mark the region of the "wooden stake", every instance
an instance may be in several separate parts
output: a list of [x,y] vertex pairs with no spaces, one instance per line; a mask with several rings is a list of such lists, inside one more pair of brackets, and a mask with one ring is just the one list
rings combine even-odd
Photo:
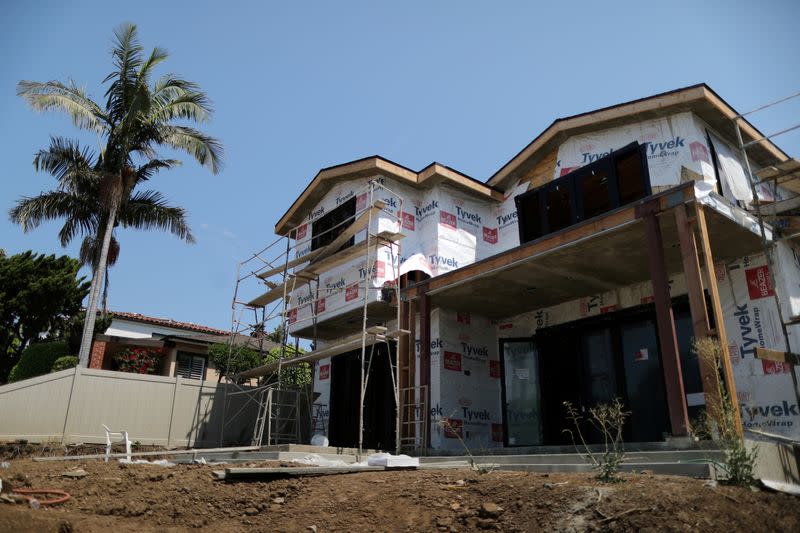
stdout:
[[734,424],[738,435],[743,438],[743,427],[738,402],[736,386],[734,378],[722,308],[721,304],[714,263],[704,211],[702,204],[696,202],[697,222],[697,228],[699,233],[701,248],[703,252],[705,267],[708,279],[708,285],[717,334],[720,345],[723,373],[729,399],[733,405]]

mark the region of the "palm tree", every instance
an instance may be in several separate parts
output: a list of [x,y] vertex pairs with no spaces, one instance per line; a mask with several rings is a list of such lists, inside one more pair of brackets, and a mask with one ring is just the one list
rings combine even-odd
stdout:
[[193,239],[182,208],[169,206],[160,193],[152,190],[136,191],[137,186],[149,180],[158,172],[179,165],[179,161],[160,157],[157,148],[169,148],[185,152],[216,175],[221,165],[222,147],[217,140],[185,124],[190,122],[205,123],[211,115],[210,101],[196,84],[169,73],[151,83],[152,72],[169,54],[156,46],[148,56],[139,42],[135,25],[125,24],[116,29],[112,52],[114,69],[102,82],[108,84],[105,106],[101,107],[74,83],[20,81],[17,92],[37,111],[58,110],[68,113],[76,127],[94,132],[101,138],[102,150],[97,154],[80,146],[80,142],[54,137],[48,148],[37,153],[34,159],[35,170],[48,172],[58,180],[58,188],[35,197],[22,198],[10,212],[11,219],[28,231],[47,220],[66,219],[58,236],[63,246],[79,235],[84,235],[80,258],[93,266],[93,275],[78,365],[87,366],[100,288],[106,276],[107,265],[115,261],[120,248],[113,235],[116,226],[166,230],[191,243]]

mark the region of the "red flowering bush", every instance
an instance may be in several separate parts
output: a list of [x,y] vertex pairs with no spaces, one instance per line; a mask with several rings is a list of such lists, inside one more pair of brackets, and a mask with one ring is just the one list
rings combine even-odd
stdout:
[[158,370],[164,353],[162,349],[158,348],[129,348],[119,352],[113,357],[119,370],[125,372],[144,374],[155,374]]

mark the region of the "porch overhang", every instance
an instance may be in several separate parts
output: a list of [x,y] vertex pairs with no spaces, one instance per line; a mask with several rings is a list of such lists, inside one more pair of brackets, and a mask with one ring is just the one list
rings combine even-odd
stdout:
[[492,319],[501,319],[583,297],[591,296],[651,279],[643,209],[657,212],[663,237],[666,270],[671,274],[683,271],[678,232],[674,209],[679,205],[686,205],[691,216],[698,201],[704,204],[714,261],[721,262],[761,251],[761,240],[754,217],[716,195],[700,198],[696,197],[694,183],[686,183],[645,199],[449,273],[432,278],[404,290],[403,298],[410,301],[427,293],[430,306],[480,314]]

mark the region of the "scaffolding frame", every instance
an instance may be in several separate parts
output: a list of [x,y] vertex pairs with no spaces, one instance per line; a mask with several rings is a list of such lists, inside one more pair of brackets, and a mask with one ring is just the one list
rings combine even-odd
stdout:
[[[772,296],[775,302],[786,349],[783,359],[789,362],[789,372],[798,404],[800,404],[800,387],[792,361],[797,359],[793,355],[788,328],[788,326],[800,324],[800,316],[785,318],[779,286],[776,281],[774,251],[778,241],[800,237],[800,233],[795,229],[793,233],[771,226],[775,230],[785,234],[778,238],[773,230],[771,241],[767,236],[764,207],[767,203],[762,201],[759,195],[759,186],[769,187],[771,183],[773,199],[778,197],[778,186],[795,193],[793,207],[784,212],[800,209],[800,162],[792,158],[779,164],[753,172],[747,149],[799,128],[800,123],[787,127],[768,135],[764,135],[748,142],[744,142],[739,122],[745,117],[800,97],[800,92],[787,96],[770,102],[747,112],[736,115],[732,118],[739,150],[744,160],[746,173],[753,198],[752,204],[758,223],[763,253],[767,262],[770,282],[772,286]],[[779,215],[778,208],[765,210],[774,215]],[[775,351],[770,350],[762,350],[762,352],[772,353],[774,358]]]
[[[312,235],[311,222],[294,228],[239,264],[231,308],[232,312],[227,369],[242,345],[256,348],[260,360],[267,361],[267,328],[274,324],[281,333],[278,357],[257,368],[226,376],[224,380],[238,390],[229,394],[225,386],[225,407],[222,418],[221,446],[226,426],[252,402],[258,405],[251,444],[261,446],[266,430],[268,445],[300,440],[298,397],[294,401],[294,432],[285,431],[290,417],[285,416],[292,403],[277,399],[296,391],[283,387],[284,366],[317,361],[360,348],[359,434],[358,439],[359,454],[363,451],[364,404],[376,343],[387,344],[395,410],[395,451],[399,452],[401,445],[401,411],[399,350],[395,350],[395,362],[392,362],[391,344],[410,332],[401,328],[401,285],[400,280],[403,198],[377,179],[373,179],[355,193],[357,205],[355,214],[318,235]],[[364,258],[365,277],[356,284],[362,295],[360,332],[331,342],[329,346],[320,349],[317,328],[323,311],[329,318],[352,303],[320,310],[319,301],[345,289],[320,288],[320,276],[341,265],[360,256]],[[390,331],[385,324],[370,326],[368,305],[377,301],[371,295],[374,290],[381,291],[381,300],[389,293],[389,304],[397,307],[396,328]],[[289,329],[310,321],[312,332],[312,351],[300,354],[298,336],[291,346]],[[378,252],[388,249],[395,279],[376,287]],[[247,394],[248,400],[232,417],[228,416],[228,396]],[[267,291],[250,300],[244,300],[245,284],[253,282],[266,285]],[[308,400],[309,417],[315,430],[323,406]],[[312,250],[312,241],[326,235],[331,236],[331,242]],[[378,231],[378,216],[389,219],[390,230]],[[397,212],[390,210],[378,194],[383,198],[391,197],[397,201]],[[305,286],[312,297],[300,302],[296,293]],[[347,242],[363,232],[364,238],[347,247]],[[308,316],[298,319],[297,315],[302,308],[310,309]],[[256,379],[256,387],[244,386],[245,381],[251,384]],[[252,322],[245,319],[252,313]]]

